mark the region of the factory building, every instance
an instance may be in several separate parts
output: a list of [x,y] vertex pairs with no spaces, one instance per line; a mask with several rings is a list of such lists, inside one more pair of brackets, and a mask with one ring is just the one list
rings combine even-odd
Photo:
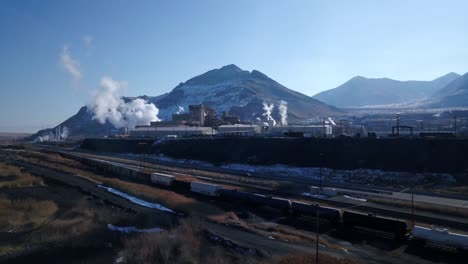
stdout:
[[276,136],[293,135],[303,137],[328,137],[333,135],[333,130],[331,125],[309,125],[305,126],[301,125],[291,125],[287,126],[278,126],[269,128],[269,134]]
[[210,127],[200,127],[180,125],[178,126],[141,126],[134,129],[130,131],[130,137],[143,138],[150,138],[173,137],[178,137],[201,136],[209,136],[217,134],[216,130]]
[[247,136],[251,136],[259,134],[263,131],[262,130],[261,126],[257,125],[237,124],[233,125],[222,125],[218,127],[218,134],[223,135],[228,135]]

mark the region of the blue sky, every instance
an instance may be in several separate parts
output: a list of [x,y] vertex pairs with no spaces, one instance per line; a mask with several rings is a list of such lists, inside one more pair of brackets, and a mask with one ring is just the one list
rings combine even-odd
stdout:
[[[187,1],[18,1],[2,0],[0,7],[0,131],[31,131],[55,125],[77,112],[88,100],[90,91],[97,88],[101,77],[106,76],[129,83],[123,95],[158,95],[169,91],[179,83],[211,69],[233,63],[246,70],[257,69],[286,86],[308,95],[313,95],[320,91],[333,88],[357,75],[369,77],[386,77],[403,80],[431,80],[452,71],[462,74],[468,71],[468,1],[314,1],[310,0],[298,1],[255,0],[221,1],[211,0]],[[64,63],[73,68],[66,69]]]

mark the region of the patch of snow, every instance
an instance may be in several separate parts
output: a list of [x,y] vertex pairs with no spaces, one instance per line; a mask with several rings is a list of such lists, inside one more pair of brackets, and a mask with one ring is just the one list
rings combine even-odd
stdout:
[[172,213],[176,213],[174,211],[168,208],[156,203],[147,202],[147,201],[134,197],[123,192],[117,190],[113,188],[101,185],[96,185],[99,187],[107,190],[107,191],[117,195],[125,198],[133,203],[146,207],[159,210],[168,212]]
[[123,227],[115,226],[111,224],[108,224],[107,226],[109,230],[116,231],[123,233],[136,233],[134,232],[141,233],[148,233],[161,232],[164,230],[160,228],[159,228],[139,229],[131,226],[129,227]]
[[344,195],[344,197],[350,199],[359,201],[363,202],[367,202],[367,200],[366,199],[358,198],[346,195]]
[[[428,172],[416,173],[392,171],[385,171],[374,169],[365,169],[363,168],[351,170],[343,170],[327,168],[322,168],[322,177],[325,182],[366,184],[380,186],[411,186],[425,184],[429,182],[445,185],[450,185],[456,182],[455,177],[446,173],[436,173]],[[319,180],[321,175],[319,167],[294,167],[282,164],[270,165],[254,165],[235,163],[228,163],[219,168],[243,174],[270,175],[285,178],[291,178],[313,180]],[[175,159],[162,155],[148,158],[157,161],[172,163],[185,164],[195,166],[202,168],[216,168],[213,164],[205,161],[185,159]],[[138,154],[120,154],[125,157],[139,158]]]

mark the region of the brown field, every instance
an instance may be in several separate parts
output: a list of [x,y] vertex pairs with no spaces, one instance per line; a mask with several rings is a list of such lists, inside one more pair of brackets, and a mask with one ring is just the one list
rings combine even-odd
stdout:
[[32,186],[36,186],[43,185],[42,179],[34,176],[28,173],[23,171],[19,168],[14,166],[9,165],[3,162],[0,162],[0,188],[24,187]]
[[[431,212],[441,214],[457,216],[468,217],[468,210],[466,209],[447,206],[437,205],[427,203],[415,202],[414,205],[414,209],[417,210]],[[410,201],[392,200],[385,199],[379,198],[369,198],[368,201],[370,202],[407,208],[411,208],[412,205]]]
[[[191,218],[183,220],[180,225],[172,230],[159,234],[145,234],[139,235],[125,241],[124,248],[119,255],[126,263],[159,263],[164,264],[195,263],[218,264],[232,264],[236,263],[249,264],[315,264],[315,255],[303,254],[293,254],[285,256],[269,258],[265,258],[258,255],[248,256],[244,256],[237,254],[220,246],[214,245],[207,240],[203,230],[205,230],[203,221],[198,218]],[[327,254],[319,254],[319,263],[328,264],[334,263],[341,264],[356,264],[362,263],[353,258],[341,258]]]

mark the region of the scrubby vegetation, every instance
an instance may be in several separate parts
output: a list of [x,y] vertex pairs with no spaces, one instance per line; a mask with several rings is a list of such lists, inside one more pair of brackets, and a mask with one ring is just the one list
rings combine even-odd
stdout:
[[[229,248],[222,247],[214,244],[209,241],[205,232],[203,221],[196,218],[190,218],[182,221],[178,227],[161,234],[145,234],[137,235],[125,241],[124,248],[119,255],[122,261],[129,264],[137,263],[182,264],[194,264],[198,263],[211,264],[232,264],[236,263],[243,264],[315,264],[315,255],[309,254],[296,254],[284,256],[270,257],[259,254],[249,255],[243,255],[235,252]],[[353,258],[339,258],[324,254],[320,254],[320,263],[327,264],[354,264],[361,263]]]
[[12,232],[26,229],[33,229],[43,224],[48,220],[57,212],[58,208],[56,204],[52,201],[37,201],[32,199],[16,200],[11,200],[4,197],[0,197],[0,232]]
[[3,162],[0,162],[0,188],[8,188],[19,187],[34,186],[43,185],[42,179],[34,176],[28,173],[23,171],[19,168],[14,166],[9,165]]

